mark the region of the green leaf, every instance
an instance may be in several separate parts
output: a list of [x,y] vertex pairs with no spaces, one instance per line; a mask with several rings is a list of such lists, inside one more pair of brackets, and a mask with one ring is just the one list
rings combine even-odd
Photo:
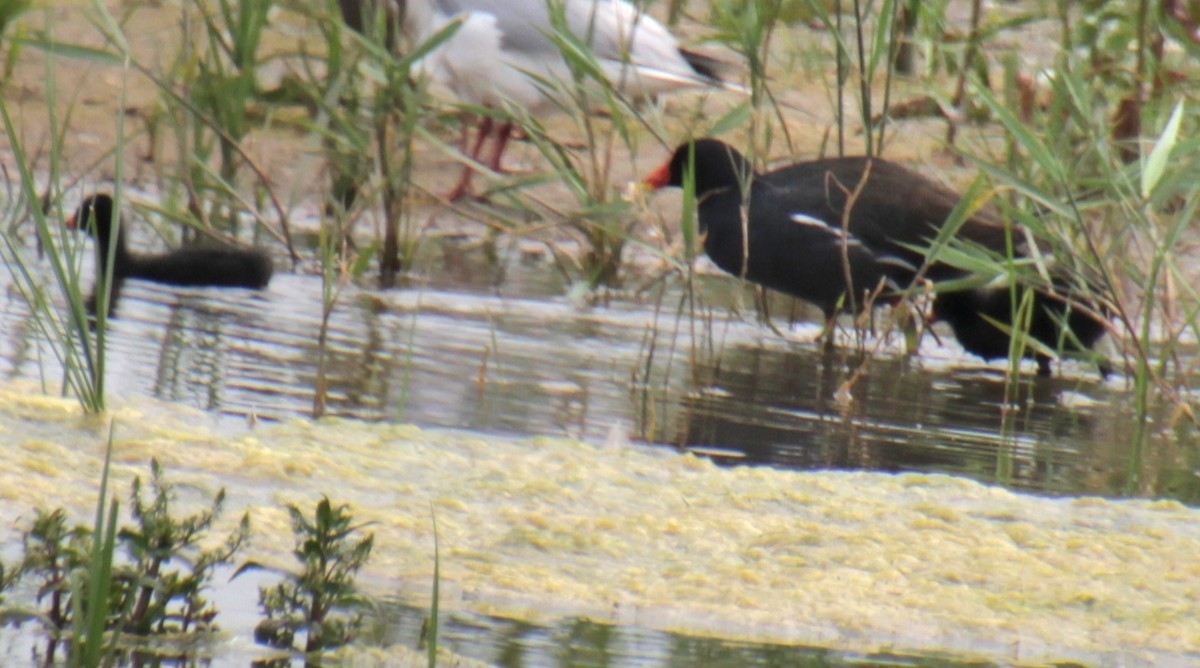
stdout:
[[1165,172],[1168,159],[1173,149],[1176,144],[1184,108],[1184,102],[1182,99],[1176,106],[1161,136],[1146,161],[1141,177],[1141,193],[1143,198],[1149,198],[1155,190]]
[[1062,163],[1054,154],[1046,143],[1014,114],[996,99],[990,90],[984,85],[973,81],[973,88],[978,97],[986,104],[991,112],[1004,126],[1007,131],[1014,136],[1018,144],[1043,171],[1057,184],[1066,183],[1067,179]]
[[102,49],[97,49],[51,40],[41,36],[31,36],[29,37],[19,37],[16,41],[47,53],[85,60],[100,62],[105,65],[125,66],[125,56]]
[[742,103],[732,108],[723,116],[714,123],[707,134],[710,136],[720,136],[732,130],[744,127],[750,123],[751,119],[751,109],[749,103]]

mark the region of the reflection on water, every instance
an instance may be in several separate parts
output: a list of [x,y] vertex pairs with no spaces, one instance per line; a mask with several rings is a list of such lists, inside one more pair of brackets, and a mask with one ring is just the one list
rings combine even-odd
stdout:
[[744,443],[745,459],[784,467],[953,472],[1003,484],[1047,492],[1071,493],[1083,490],[1119,493],[1120,489],[1100,490],[1089,477],[1095,466],[1114,471],[1127,463],[1123,448],[1107,448],[1099,444],[1127,443],[1131,435],[1113,431],[1130,420],[1099,417],[1095,411],[1069,410],[1057,404],[1062,392],[1086,391],[1105,404],[1121,395],[1090,380],[1023,377],[1015,402],[1006,400],[1003,374],[961,370],[926,371],[915,359],[881,356],[865,362],[867,371],[853,387],[853,401],[847,406],[834,400],[837,391],[863,360],[844,351],[820,352],[739,346],[726,354],[726,360],[707,390],[693,393],[684,400],[686,444],[700,447]]
[[[481,256],[467,261],[453,242],[446,242],[441,267],[425,284],[387,292],[347,288],[330,319],[327,358],[328,414],[507,433],[564,435],[603,441],[617,428],[637,438],[714,453],[718,461],[762,463],[782,467],[944,471],[1040,492],[1157,495],[1165,492],[1187,501],[1196,498],[1193,455],[1185,439],[1169,440],[1147,458],[1157,469],[1146,472],[1129,471],[1131,428],[1129,391],[1116,381],[1105,384],[1081,366],[1066,378],[1023,377],[1007,401],[1004,375],[995,366],[981,371],[974,359],[947,360],[948,350],[910,359],[890,352],[867,361],[846,402],[834,399],[861,362],[846,346],[821,354],[815,345],[790,343],[761,325],[731,317],[723,306],[692,322],[654,305],[678,303],[678,297],[614,300],[599,308],[569,303],[555,271],[531,254],[508,253],[500,267],[489,267]],[[109,337],[109,389],[117,394],[146,394],[232,415],[277,420],[311,413],[318,378],[322,288],[318,277],[279,273],[267,292],[170,289],[135,281],[128,283]],[[9,377],[55,378],[57,373],[21,298],[9,289],[0,314],[0,371]],[[1066,408],[1063,397],[1084,398]]]
[[[443,615],[439,623],[441,643],[456,654],[506,668],[627,668],[640,667],[703,668],[863,666],[942,666],[947,668],[980,664],[974,661],[942,655],[899,655],[886,652],[864,653],[845,653],[819,648],[752,643],[674,634],[642,628],[613,626],[576,618],[567,618],[551,626],[541,626],[518,620],[466,614]],[[386,644],[418,645],[428,611],[403,605],[389,605],[384,607]]]

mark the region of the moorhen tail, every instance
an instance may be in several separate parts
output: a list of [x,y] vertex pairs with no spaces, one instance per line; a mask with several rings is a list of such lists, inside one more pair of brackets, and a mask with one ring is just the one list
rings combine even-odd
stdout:
[[[105,274],[112,235],[116,234],[112,271],[114,283],[112,294],[116,296],[124,279],[133,278],[177,286],[266,288],[273,273],[273,263],[265,252],[255,249],[245,249],[222,246],[192,246],[161,254],[135,254],[128,249],[120,217],[114,210],[112,197],[102,193],[86,198],[66,224],[72,229],[84,228],[96,241],[96,255],[97,287]],[[95,314],[96,295],[94,291],[88,300],[89,313]]]
[[[925,266],[924,247],[930,246],[962,197],[905,167],[879,158],[857,157],[833,158],[792,164],[760,174],[741,153],[719,140],[703,139],[680,145],[670,160],[645,180],[649,187],[683,186],[690,173],[695,190],[699,226],[706,254],[725,272],[817,305],[829,321],[839,312],[861,312],[871,295],[882,288],[880,303],[894,302],[919,276],[935,282],[965,277],[964,271],[940,262]],[[986,359],[1008,357],[1011,337],[990,321],[1011,327],[1014,311],[1007,287],[939,292],[934,301],[934,317],[947,321],[965,350]],[[1098,312],[1090,302],[1072,296],[1065,280],[1056,280],[1054,292],[1036,291],[1028,335],[1050,349],[1080,351],[1090,348],[1106,332],[1106,323],[1092,315]],[[1017,229],[985,212],[977,212],[962,223],[957,238],[1003,254]],[[1038,359],[1039,373],[1049,373],[1049,357],[1029,352]]]
[[[934,318],[947,322],[965,351],[986,359],[1007,358],[1011,345],[1011,339],[997,324],[1013,329],[1014,297],[1007,287],[938,292],[933,304]],[[1106,322],[1094,314],[1107,312],[1085,296],[1075,295],[1067,282],[1060,278],[1053,278],[1054,292],[1038,290],[1033,293],[1033,309],[1028,322],[1028,336],[1051,350],[1083,352],[1091,349],[1107,330]],[[1027,349],[1026,355],[1036,358],[1039,375],[1050,375],[1050,358],[1045,354]],[[1102,360],[1098,367],[1105,378],[1112,369]],[[1022,298],[1018,290],[1017,299]]]

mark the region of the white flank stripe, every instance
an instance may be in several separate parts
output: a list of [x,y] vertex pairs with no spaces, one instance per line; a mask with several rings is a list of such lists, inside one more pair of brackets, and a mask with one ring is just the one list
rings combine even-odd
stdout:
[[906,270],[915,272],[917,268],[907,261],[895,256],[886,255],[876,257],[876,263],[881,264],[895,266]]
[[863,245],[857,238],[838,227],[834,227],[824,220],[802,213],[795,213],[790,216],[792,221],[800,224],[818,228],[839,238],[845,240],[846,245],[859,246]]

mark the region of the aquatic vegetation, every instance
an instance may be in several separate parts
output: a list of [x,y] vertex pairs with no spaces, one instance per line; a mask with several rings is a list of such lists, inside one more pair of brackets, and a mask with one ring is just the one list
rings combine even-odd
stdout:
[[[174,485],[166,481],[158,464],[152,461],[149,491],[135,478],[131,498],[132,524],[119,526],[119,502],[107,499],[107,469],[102,479],[95,526],[70,525],[65,509],[39,510],[23,536],[23,555],[15,575],[37,580],[37,609],[17,616],[26,620],[40,620],[48,637],[43,656],[53,662],[60,644],[65,644],[71,665],[95,666],[111,660],[117,653],[140,653],[132,638],[176,638],[214,629],[216,610],[203,593],[211,584],[214,567],[229,563],[249,533],[249,516],[216,547],[200,547],[200,543],[210,541],[212,525],[224,504],[224,489],[215,496],[208,510],[183,517],[173,516]],[[168,650],[157,648],[144,650],[151,654]]]
[[440,609],[440,592],[441,580],[440,567],[441,561],[436,518],[436,514],[431,514],[434,543],[433,573],[430,610],[422,630],[422,639],[425,644],[429,668],[436,668],[439,643]]
[[[112,456],[112,432],[110,428],[98,494],[87,562],[70,573],[69,580],[72,621],[68,630],[68,660],[71,665],[92,668],[105,664],[111,665],[120,633],[119,627],[111,617],[114,612],[121,610],[113,596],[115,592],[113,568],[119,517],[119,501],[108,496]],[[48,662],[53,660],[53,654],[48,652]]]
[[[278,88],[261,92],[260,98],[269,108],[282,112],[290,105],[302,105],[310,118],[302,126],[319,137],[329,184],[322,201],[322,225],[333,229],[326,233],[337,237],[343,260],[353,262],[355,255],[364,256],[363,264],[377,259],[380,287],[396,287],[402,272],[411,270],[422,235],[413,200],[418,193],[412,179],[415,143],[431,115],[425,83],[413,71],[415,64],[454,31],[438,32],[422,43],[402,43],[385,3],[336,3],[332,1],[301,9],[303,18],[316,26],[324,42],[311,52],[306,46],[298,56],[298,75],[285,78]],[[360,221],[376,209],[381,215],[382,235],[359,252],[362,239],[354,236]]]
[[[300,564],[300,571],[282,573],[283,581],[275,585],[260,588],[259,605],[266,618],[255,631],[258,641],[274,647],[292,649],[300,636],[306,636],[302,651],[309,653],[339,647],[364,633],[366,617],[363,611],[370,607],[370,600],[355,587],[355,575],[368,561],[374,542],[374,534],[359,537],[363,525],[354,523],[348,505],[334,506],[327,497],[318,502],[311,521],[296,504],[287,506],[296,542],[293,555]],[[238,569],[238,574],[263,567],[255,562],[247,562]]]
[[[215,547],[202,548],[200,543],[212,540],[209,535],[224,506],[225,489],[219,490],[206,510],[180,518],[172,516],[171,505],[174,495],[174,485],[165,481],[158,462],[151,460],[150,499],[143,498],[144,488],[139,478],[134,480],[130,510],[136,525],[121,529],[118,540],[129,562],[116,570],[116,576],[122,587],[122,609],[129,609],[123,624],[125,632],[138,635],[187,632],[212,628],[215,609],[203,595],[215,568],[230,563],[248,536],[250,528],[249,515],[244,513],[236,529]],[[186,564],[186,569],[170,568],[176,564]]]
[[[395,45],[383,8],[365,25],[356,25],[349,31],[331,1],[324,13],[308,17],[319,25],[326,47],[322,63],[304,67],[305,76],[293,82],[296,94],[313,117],[311,122],[317,127],[332,185],[324,200],[315,249],[322,279],[322,315],[318,336],[319,362],[314,386],[312,416],[323,416],[327,400],[328,324],[344,288],[351,282],[360,281],[377,260],[380,287],[396,287],[401,273],[412,268],[423,235],[412,209],[413,145],[426,114],[427,96],[423,83],[413,79],[414,64],[453,32],[442,31],[400,57],[393,53]],[[383,237],[364,246],[355,237],[356,226],[362,216],[379,203],[382,207]],[[368,101],[361,100],[365,88],[374,95]],[[350,48],[343,44],[349,34],[354,36]]]
[[[175,509],[177,490],[156,461],[151,460],[149,481],[134,478],[129,505],[130,522],[120,524],[120,502],[109,498],[107,464],[102,477],[95,526],[72,525],[66,509],[38,510],[22,537],[23,555],[14,568],[0,564],[0,596],[20,578],[36,580],[36,608],[11,607],[0,597],[0,616],[10,621],[40,623],[47,639],[39,655],[51,663],[64,647],[69,665],[93,666],[194,653],[196,636],[215,630],[218,611],[205,593],[211,588],[215,568],[230,564],[250,535],[249,513],[244,514],[233,530],[222,538],[211,535],[225,503],[225,489],[220,489],[200,511],[180,517]],[[374,542],[373,534],[361,535],[364,525],[355,523],[347,505],[335,506],[326,497],[318,503],[311,520],[295,505],[288,507],[297,541],[293,554],[302,566],[296,573],[284,573],[282,582],[259,590],[264,619],[256,631],[259,640],[275,647],[291,648],[298,637],[306,637],[302,651],[313,652],[340,647],[368,631],[364,610],[373,609],[373,602],[355,587],[355,575],[368,561]],[[435,621],[428,632],[430,665],[434,665],[437,648]],[[245,562],[234,575],[262,567],[255,562]],[[435,567],[433,616],[437,614],[437,572]]]
[[[194,67],[183,96],[166,95],[179,106],[177,113],[192,130],[187,162],[181,165],[179,177],[192,189],[188,199],[196,214],[204,215],[198,204],[211,199],[209,193],[237,201],[239,188],[239,172],[246,160],[239,148],[252,127],[249,115],[251,103],[255,101],[259,68],[262,64],[261,45],[273,3],[269,0],[253,0],[234,2],[219,0],[201,7],[199,14],[202,35],[195,43],[188,39],[184,53],[194,57]],[[231,210],[228,215],[216,216],[229,229],[236,229],[237,217]],[[216,174],[210,166],[216,161]]]
[[37,602],[45,605],[41,610],[50,635],[46,655],[54,657],[60,634],[71,628],[71,588],[68,577],[77,570],[85,568],[90,556],[91,531],[85,526],[68,527],[64,508],[51,511],[37,510],[30,527],[23,535],[23,556],[18,573],[37,578],[42,583],[38,588]]

